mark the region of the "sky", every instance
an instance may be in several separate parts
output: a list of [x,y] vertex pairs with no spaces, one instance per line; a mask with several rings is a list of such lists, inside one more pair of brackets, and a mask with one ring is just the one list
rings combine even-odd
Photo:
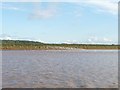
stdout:
[[1,26],[2,24],[2,32],[0,32],[0,39],[8,39],[31,40],[49,43],[87,43],[96,44],[100,43],[107,44],[113,44],[117,43],[118,39],[118,0],[77,0],[64,2],[60,2],[59,0],[55,2],[43,2],[39,0],[36,2],[29,2],[29,0],[22,0],[22,2],[0,2],[0,17],[2,17],[0,24]]

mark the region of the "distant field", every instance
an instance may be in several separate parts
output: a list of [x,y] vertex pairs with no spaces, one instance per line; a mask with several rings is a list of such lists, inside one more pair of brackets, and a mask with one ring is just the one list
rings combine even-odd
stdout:
[[109,45],[95,44],[49,44],[38,42],[32,41],[28,41],[14,40],[0,40],[0,49],[5,50],[60,50],[75,49],[119,49],[120,47],[120,45]]

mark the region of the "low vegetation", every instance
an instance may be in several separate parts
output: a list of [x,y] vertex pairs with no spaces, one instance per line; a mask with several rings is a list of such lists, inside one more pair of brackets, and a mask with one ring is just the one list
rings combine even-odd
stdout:
[[60,50],[75,49],[119,49],[120,47],[119,45],[113,45],[115,44],[109,45],[95,44],[50,44],[38,42],[32,41],[28,41],[14,40],[0,40],[0,49],[5,50]]

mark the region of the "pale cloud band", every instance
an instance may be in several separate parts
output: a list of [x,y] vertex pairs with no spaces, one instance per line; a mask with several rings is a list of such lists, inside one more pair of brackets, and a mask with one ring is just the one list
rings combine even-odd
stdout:
[[[93,44],[102,44],[103,43],[112,44],[113,42],[113,40],[109,38],[103,37],[92,36],[88,38],[87,42]],[[117,42],[114,42],[115,43],[117,44]]]
[[[95,9],[100,12],[107,12],[111,14],[116,15],[118,14],[118,1],[120,0],[0,0],[2,2],[66,2],[75,4],[80,6],[91,7]],[[42,11],[44,10],[37,11],[37,15],[34,16],[38,17],[41,16],[45,16],[45,18],[48,17],[50,17],[54,15],[50,13],[52,12],[53,14],[55,12],[55,8],[57,7],[53,8],[50,10]],[[18,8],[12,7],[8,7],[10,8],[9,9],[18,10]],[[50,16],[46,16],[46,13],[50,14],[48,15]],[[7,7],[3,7],[6,9],[8,9]],[[39,13],[40,12],[42,13]]]
[[[68,40],[61,42],[54,42],[56,43],[60,43],[73,44],[118,44],[118,42],[117,41],[113,42],[113,40],[109,38],[103,37],[91,36],[86,40],[88,41],[84,42],[76,40]],[[8,34],[1,34],[0,36],[0,40],[25,40],[32,41],[36,41],[44,43],[48,43],[49,42],[45,41],[38,39],[27,37],[19,38],[21,37],[6,35]]]

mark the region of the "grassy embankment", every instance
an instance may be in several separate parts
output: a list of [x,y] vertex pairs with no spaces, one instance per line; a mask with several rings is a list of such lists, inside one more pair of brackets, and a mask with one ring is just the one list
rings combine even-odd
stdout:
[[48,44],[39,42],[29,41],[12,40],[0,40],[0,49],[5,50],[60,50],[75,49],[103,49],[107,50],[105,49],[111,49],[109,50],[114,49],[120,49],[120,44],[119,46],[117,45],[108,45],[94,44]]

